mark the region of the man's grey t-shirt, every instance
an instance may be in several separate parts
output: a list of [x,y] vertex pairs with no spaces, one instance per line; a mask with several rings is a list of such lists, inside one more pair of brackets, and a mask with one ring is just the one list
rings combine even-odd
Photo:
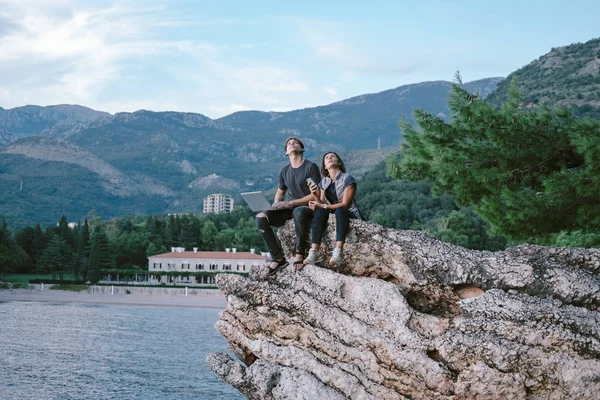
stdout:
[[286,190],[290,200],[295,200],[306,196],[311,193],[306,180],[308,177],[312,178],[317,186],[320,182],[321,178],[317,164],[305,159],[304,160],[301,166],[297,168],[292,168],[291,164],[286,165],[281,169],[279,179],[280,180],[279,187],[282,190]]

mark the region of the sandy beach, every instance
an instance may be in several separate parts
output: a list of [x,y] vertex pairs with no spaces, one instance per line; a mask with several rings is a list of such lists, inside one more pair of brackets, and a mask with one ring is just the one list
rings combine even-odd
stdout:
[[119,294],[101,293],[75,292],[54,290],[6,289],[8,290],[0,290],[0,302],[9,301],[23,301],[46,302],[69,303],[87,303],[121,305],[161,306],[224,309],[226,305],[226,297],[216,289],[214,295],[192,295],[186,296],[182,293],[181,295],[145,294]]

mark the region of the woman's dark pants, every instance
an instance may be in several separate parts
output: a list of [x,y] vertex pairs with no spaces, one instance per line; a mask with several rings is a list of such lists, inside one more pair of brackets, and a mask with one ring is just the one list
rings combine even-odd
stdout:
[[349,219],[355,216],[345,207],[341,207],[332,211],[321,208],[317,209],[314,213],[314,218],[312,226],[312,244],[321,244],[322,238],[325,231],[330,213],[333,212],[336,218],[336,241],[346,242],[345,240],[349,230]]

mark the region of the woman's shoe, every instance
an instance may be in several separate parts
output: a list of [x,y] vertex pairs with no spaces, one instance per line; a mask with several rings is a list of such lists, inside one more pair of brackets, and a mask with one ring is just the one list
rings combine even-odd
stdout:
[[341,264],[343,259],[342,258],[343,252],[342,248],[337,247],[333,250],[331,258],[329,262],[331,265],[336,266]]

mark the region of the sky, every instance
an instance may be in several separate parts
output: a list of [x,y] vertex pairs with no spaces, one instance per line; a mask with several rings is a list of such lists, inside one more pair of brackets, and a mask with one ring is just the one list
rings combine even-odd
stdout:
[[418,1],[237,0],[197,1],[25,0],[0,0],[0,107],[7,109],[27,105],[77,104],[112,113],[140,110],[196,112],[215,119],[242,110],[285,111],[328,104],[362,94],[378,92],[407,84],[439,80],[451,81],[457,69],[466,81],[507,75],[557,47],[600,37],[600,1],[507,0],[503,1]]

